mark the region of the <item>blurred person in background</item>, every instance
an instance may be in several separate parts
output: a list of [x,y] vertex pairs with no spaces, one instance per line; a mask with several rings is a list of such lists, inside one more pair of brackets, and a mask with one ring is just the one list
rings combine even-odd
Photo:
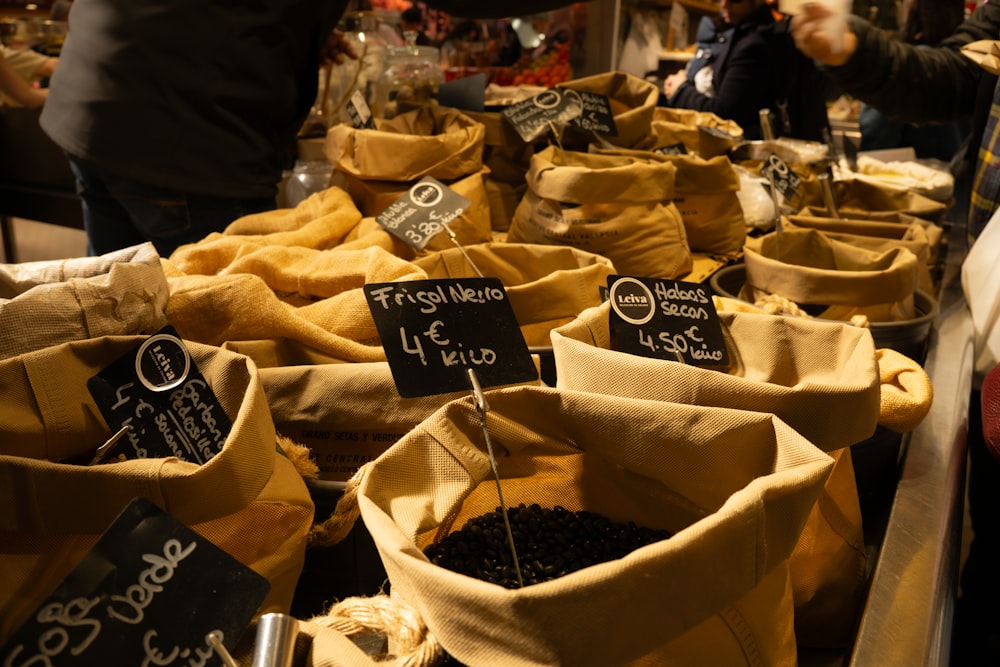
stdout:
[[[261,0],[255,3],[208,3],[192,0],[74,0],[69,16],[69,29],[40,119],[41,127],[69,157],[80,194],[89,253],[102,254],[150,240],[165,258],[180,245],[198,241],[244,215],[274,209],[282,172],[294,159],[297,135],[316,99],[321,62],[342,62],[351,47],[334,29],[347,8],[348,0]],[[465,0],[436,0],[430,4],[466,16],[542,11],[567,4],[564,0],[512,0],[500,8],[475,4]]]
[[316,98],[318,66],[324,57],[342,61],[346,43],[333,32],[348,0],[296,0],[292,3],[267,0],[251,5],[207,4],[193,0],[75,0],[69,18],[70,27],[39,123],[47,134],[67,153],[79,187],[89,252],[96,255],[151,240],[162,256],[169,256],[178,245],[197,241],[244,215],[274,208],[278,183],[295,145],[296,135]]
[[[916,158],[931,158],[947,162],[957,154],[971,131],[971,113],[953,122],[917,125],[890,118],[875,107],[863,103],[859,116],[859,123],[862,136],[860,149],[866,151],[902,147],[913,147]],[[965,18],[965,0],[903,0],[900,6],[900,30],[897,38],[907,43],[925,46],[934,46],[950,35]]]
[[425,24],[423,12],[419,7],[413,6],[403,11],[401,15],[400,24],[399,28],[405,43],[407,32],[414,32],[416,35],[414,43],[418,46],[433,46],[432,42],[425,32]]
[[0,45],[0,102],[7,106],[18,106],[33,109],[41,108],[47,99],[48,90],[37,85],[39,80],[51,77],[58,63],[58,58],[44,55],[29,49],[15,49]]
[[663,87],[665,106],[705,111],[735,122],[742,128],[746,139],[763,138],[760,116],[761,109],[769,109],[780,127],[779,135],[819,141],[828,125],[822,77],[811,63],[799,56],[787,31],[787,23],[777,20],[768,0],[721,0],[719,18],[703,20],[698,29],[698,52],[689,67],[666,78]]

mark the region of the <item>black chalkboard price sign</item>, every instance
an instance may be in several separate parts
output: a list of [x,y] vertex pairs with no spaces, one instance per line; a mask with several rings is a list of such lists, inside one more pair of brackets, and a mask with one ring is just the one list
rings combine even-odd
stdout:
[[775,153],[771,153],[761,168],[761,174],[774,184],[775,189],[787,200],[792,199],[796,196],[801,186],[801,179],[789,166],[784,160]]
[[610,136],[617,136],[617,129],[608,96],[602,94],[585,91],[577,91],[566,89],[567,94],[577,94],[581,98],[582,112],[570,120],[570,125],[582,130]]
[[609,323],[617,350],[643,357],[662,359],[708,368],[725,368],[729,366],[729,358],[720,320],[714,306],[710,290],[701,284],[659,279],[618,276],[610,276],[608,280],[610,308]]
[[232,652],[271,588],[267,580],[144,498],[136,498],[130,503],[71,572],[0,649],[0,665],[7,667],[151,666],[158,665],[216,667],[224,664],[205,637],[212,631],[220,632],[223,645]]
[[405,398],[432,395],[470,389],[467,369],[473,368],[482,387],[534,381],[538,375],[502,283],[496,278],[467,278],[377,283],[364,285],[364,292],[386,354],[398,393]]
[[471,205],[470,201],[433,177],[428,176],[420,180],[376,217],[376,221],[384,228],[417,250],[422,250],[432,238],[445,230],[445,226],[464,212]]
[[221,450],[232,428],[232,423],[209,384],[174,329],[168,326],[146,339],[130,353],[117,360],[88,380],[86,385],[112,432],[129,425],[129,430],[118,446],[117,450],[127,459],[173,457],[200,464],[207,462]]
[[532,97],[507,107],[501,112],[501,116],[514,128],[525,142],[534,141],[557,124],[567,124],[584,113],[584,105],[581,97],[576,91],[558,88],[550,88]]

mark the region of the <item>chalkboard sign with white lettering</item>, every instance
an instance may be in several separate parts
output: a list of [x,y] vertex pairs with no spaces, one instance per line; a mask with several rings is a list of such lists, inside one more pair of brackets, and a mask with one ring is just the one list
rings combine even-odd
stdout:
[[446,229],[446,225],[464,212],[471,205],[470,201],[436,179],[427,175],[414,185],[403,195],[387,207],[376,217],[376,221],[385,229],[417,250],[422,250],[431,239]]
[[728,368],[729,357],[720,321],[709,289],[702,284],[659,279],[616,276],[609,276],[610,325],[617,350],[639,356],[669,360],[709,368]]
[[171,457],[200,464],[207,462],[221,450],[232,428],[232,424],[211,388],[173,328],[168,326],[144,341],[130,354],[125,355],[88,380],[87,386],[110,429],[114,432],[127,425],[130,429],[118,444],[118,450],[126,459]]
[[528,99],[505,108],[500,114],[514,128],[525,142],[532,142],[540,137],[556,125],[568,123],[583,113],[584,109],[582,97],[575,91],[558,88],[550,88]]
[[787,200],[793,199],[797,194],[801,185],[801,178],[789,166],[784,160],[775,153],[771,153],[761,168],[761,174],[772,183],[777,191]]
[[482,387],[537,381],[538,374],[502,283],[496,278],[468,278],[393,282],[364,285],[364,292],[383,345],[398,393],[405,398],[433,395],[471,389],[466,369],[474,369]]
[[613,113],[610,107],[609,99],[606,95],[585,91],[574,91],[566,88],[567,93],[575,93],[580,96],[582,105],[582,113],[570,119],[570,125],[585,131],[611,136],[617,136],[617,129]]
[[205,636],[218,630],[227,649],[233,650],[271,589],[268,581],[145,499],[139,497],[131,502],[66,578],[0,649],[0,665],[10,667],[106,665],[200,667],[223,665]]

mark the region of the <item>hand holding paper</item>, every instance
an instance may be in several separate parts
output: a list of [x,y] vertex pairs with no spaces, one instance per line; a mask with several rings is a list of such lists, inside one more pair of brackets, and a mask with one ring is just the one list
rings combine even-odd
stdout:
[[797,47],[808,56],[826,65],[838,66],[844,64],[857,47],[856,37],[847,27],[847,19],[850,9],[850,0],[781,0],[780,7],[782,12],[792,15],[792,31]]

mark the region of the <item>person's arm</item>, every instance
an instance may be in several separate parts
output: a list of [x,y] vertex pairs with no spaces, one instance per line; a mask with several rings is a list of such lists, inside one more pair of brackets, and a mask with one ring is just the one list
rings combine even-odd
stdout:
[[989,3],[980,7],[947,39],[937,47],[921,48],[895,40],[862,19],[850,17],[846,34],[842,35],[843,49],[837,53],[831,46],[834,41],[822,30],[822,21],[829,13],[819,4],[807,5],[802,13],[792,19],[792,29],[797,48],[826,67],[825,71],[841,90],[873,106],[891,117],[916,123],[952,120],[967,115],[975,105],[978,84],[984,70],[959,52],[963,45],[983,39],[1000,39],[1000,5]]
[[6,59],[8,63],[20,77],[30,82],[31,80],[51,77],[58,62],[58,58],[47,56],[30,49],[14,49],[0,44],[0,56]]
[[15,69],[0,54],[0,91],[16,103],[27,108],[38,108],[42,106],[47,98],[47,90],[35,88],[27,81],[19,75]]

